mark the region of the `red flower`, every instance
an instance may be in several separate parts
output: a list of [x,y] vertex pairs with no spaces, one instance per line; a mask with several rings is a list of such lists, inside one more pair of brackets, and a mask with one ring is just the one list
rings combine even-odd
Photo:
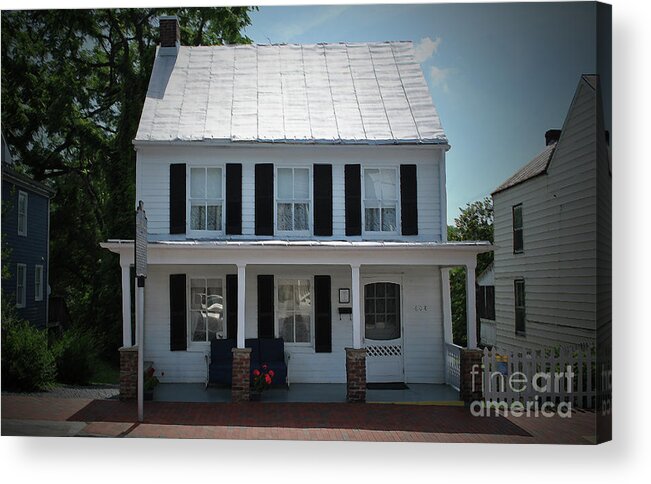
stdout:
[[271,384],[272,383],[272,379],[270,375],[268,374],[266,375],[265,376],[265,381],[267,384]]
[[268,374],[270,377],[274,377],[275,375],[275,374],[273,370],[269,370]]
[[263,364],[262,367],[265,371],[268,367],[267,364]]
[[255,376],[259,376],[260,375],[260,371],[257,369],[256,368],[253,372],[254,377]]

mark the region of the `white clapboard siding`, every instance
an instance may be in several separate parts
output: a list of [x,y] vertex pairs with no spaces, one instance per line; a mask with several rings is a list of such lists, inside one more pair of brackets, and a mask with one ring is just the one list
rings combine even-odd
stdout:
[[[405,374],[408,383],[445,383],[445,365],[441,300],[440,271],[437,266],[414,268],[398,268],[392,267],[362,268],[360,277],[384,275],[402,278],[404,332]],[[340,320],[338,312],[338,288],[351,288],[351,272],[349,267],[339,266],[320,266],[316,268],[304,266],[246,266],[246,338],[257,338],[257,274],[274,274],[276,282],[281,277],[312,277],[316,274],[330,275],[332,287],[332,353],[315,353],[313,345],[307,346],[286,345],[285,349],[291,356],[289,367],[290,379],[293,383],[305,382],[322,383],[345,383],[345,348],[352,346],[352,323],[350,315],[343,315]],[[190,344],[187,351],[170,351],[169,274],[185,273],[190,277],[207,277],[222,278],[237,271],[234,266],[220,265],[202,266],[150,265],[145,298],[145,359],[152,362],[162,382],[204,382],[206,378],[205,354],[209,352],[208,344]],[[416,311],[416,306],[428,305],[427,311]]]
[[[495,214],[494,234],[495,246],[496,345],[505,348],[529,347],[536,348],[595,341],[597,314],[597,220],[598,210],[604,239],[609,239],[603,250],[608,252],[610,248],[609,217],[609,202],[597,197],[597,178],[600,169],[596,155],[597,145],[596,96],[591,87],[583,80],[577,90],[547,172],[493,195]],[[515,335],[514,279],[525,279],[526,311],[526,336]],[[524,254],[513,254],[512,206],[522,204],[523,216]],[[605,173],[599,186],[605,198],[610,196],[610,175]],[[608,292],[607,300],[599,302],[605,313],[609,303],[610,284],[599,288],[599,299]],[[607,258],[601,273],[605,281],[610,267]],[[603,316],[603,324],[608,324],[609,316]]]
[[227,163],[239,163],[243,164],[242,181],[242,236],[227,236],[232,239],[249,239],[255,235],[254,204],[255,198],[255,186],[254,167],[256,163],[273,163],[277,166],[296,167],[310,167],[316,163],[333,164],[333,237],[315,237],[321,239],[345,239],[345,209],[344,164],[360,164],[364,167],[397,167],[401,164],[416,164],[418,189],[418,236],[394,236],[390,238],[417,241],[441,241],[441,219],[447,216],[441,202],[439,166],[444,160],[444,151],[441,147],[373,146],[295,146],[265,145],[261,147],[200,147],[182,146],[156,147],[152,146],[140,147],[137,154],[137,192],[136,199],[144,202],[147,214],[150,239],[155,240],[186,238],[184,235],[169,236],[169,165],[173,163],[185,163],[189,166],[223,166]]

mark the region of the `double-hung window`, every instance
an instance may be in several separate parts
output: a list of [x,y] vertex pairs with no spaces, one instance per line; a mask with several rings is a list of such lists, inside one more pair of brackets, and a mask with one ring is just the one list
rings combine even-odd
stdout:
[[18,200],[17,215],[18,213],[17,227],[18,235],[25,236],[27,235],[27,220],[28,198],[28,193],[19,190],[18,195]]
[[525,281],[522,279],[516,279],[514,282],[515,317],[515,328],[516,334],[524,335],[526,327],[526,318],[525,295]]
[[277,297],[278,301],[277,310],[278,334],[286,343],[311,343],[312,303],[312,285],[310,279],[282,279],[278,281]]
[[277,168],[277,175],[276,202],[276,214],[277,230],[281,232],[293,232],[309,234],[310,206],[310,172],[309,168]]
[[190,231],[204,231],[221,232],[223,229],[223,173],[221,167],[192,167],[190,171]]
[[519,204],[512,207],[513,238],[513,253],[521,253],[524,251],[523,242],[523,225],[522,204]]
[[16,307],[21,308],[26,307],[26,291],[27,269],[26,265],[18,263],[16,267]]
[[43,301],[43,265],[36,265],[35,268],[34,280],[35,286],[34,301]]
[[222,279],[202,278],[190,278],[190,329],[189,333],[191,342],[206,342],[216,339],[221,339],[225,338],[224,303],[224,296],[223,283]]
[[389,233],[397,233],[398,208],[398,196],[397,173],[396,169],[392,168],[384,168],[380,169],[364,169],[364,227],[366,232]]

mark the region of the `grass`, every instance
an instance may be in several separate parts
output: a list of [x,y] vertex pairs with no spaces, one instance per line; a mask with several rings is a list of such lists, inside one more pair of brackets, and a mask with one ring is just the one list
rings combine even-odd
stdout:
[[94,384],[119,384],[119,368],[103,360],[99,359],[98,360],[95,367],[95,372],[90,381]]

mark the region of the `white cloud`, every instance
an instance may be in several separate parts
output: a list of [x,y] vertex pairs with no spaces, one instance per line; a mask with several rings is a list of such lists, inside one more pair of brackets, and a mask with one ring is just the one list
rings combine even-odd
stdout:
[[442,41],[441,37],[437,37],[434,41],[429,37],[425,37],[418,42],[414,47],[414,57],[417,63],[422,63],[429,59],[432,55],[436,53]]
[[431,66],[429,72],[432,85],[437,86],[441,86],[444,92],[449,92],[448,80],[450,76],[456,71],[452,68],[441,68],[437,66]]

